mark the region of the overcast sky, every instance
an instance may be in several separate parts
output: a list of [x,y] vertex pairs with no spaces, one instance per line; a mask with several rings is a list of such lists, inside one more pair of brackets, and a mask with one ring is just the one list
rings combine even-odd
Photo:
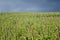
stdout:
[[0,12],[60,12],[60,0],[0,0]]

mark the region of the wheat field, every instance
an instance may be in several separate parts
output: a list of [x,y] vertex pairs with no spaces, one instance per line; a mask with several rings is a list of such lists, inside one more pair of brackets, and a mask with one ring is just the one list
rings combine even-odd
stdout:
[[9,12],[11,13],[7,12],[5,13],[0,13],[0,40],[60,40],[60,12],[44,12],[46,13],[42,12],[41,13],[39,12],[17,12],[13,13],[15,12]]

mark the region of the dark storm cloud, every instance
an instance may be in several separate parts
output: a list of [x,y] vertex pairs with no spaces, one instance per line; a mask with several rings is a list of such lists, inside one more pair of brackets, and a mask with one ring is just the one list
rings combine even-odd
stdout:
[[6,11],[11,12],[44,12],[53,11],[60,12],[60,0],[0,0],[0,12],[8,12]]

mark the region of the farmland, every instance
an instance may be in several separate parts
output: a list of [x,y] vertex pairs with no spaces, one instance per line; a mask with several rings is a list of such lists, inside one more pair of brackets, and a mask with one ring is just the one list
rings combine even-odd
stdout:
[[0,40],[60,40],[60,12],[48,12],[44,13],[44,12],[41,13],[37,12],[39,13],[35,12],[37,13],[29,12],[22,12],[18,13],[20,12],[14,12],[16,13],[13,12],[11,13],[0,13]]

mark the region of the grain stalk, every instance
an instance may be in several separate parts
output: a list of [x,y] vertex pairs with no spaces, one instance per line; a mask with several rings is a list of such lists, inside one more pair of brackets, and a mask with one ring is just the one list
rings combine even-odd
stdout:
[[57,27],[58,36],[58,40],[60,40],[60,35],[59,26],[57,26],[58,28]]
[[57,29],[57,36],[58,40],[60,40],[60,32],[58,24],[59,22],[55,24],[55,25]]
[[32,39],[33,40],[34,40],[34,33],[33,32],[34,32],[32,28]]

